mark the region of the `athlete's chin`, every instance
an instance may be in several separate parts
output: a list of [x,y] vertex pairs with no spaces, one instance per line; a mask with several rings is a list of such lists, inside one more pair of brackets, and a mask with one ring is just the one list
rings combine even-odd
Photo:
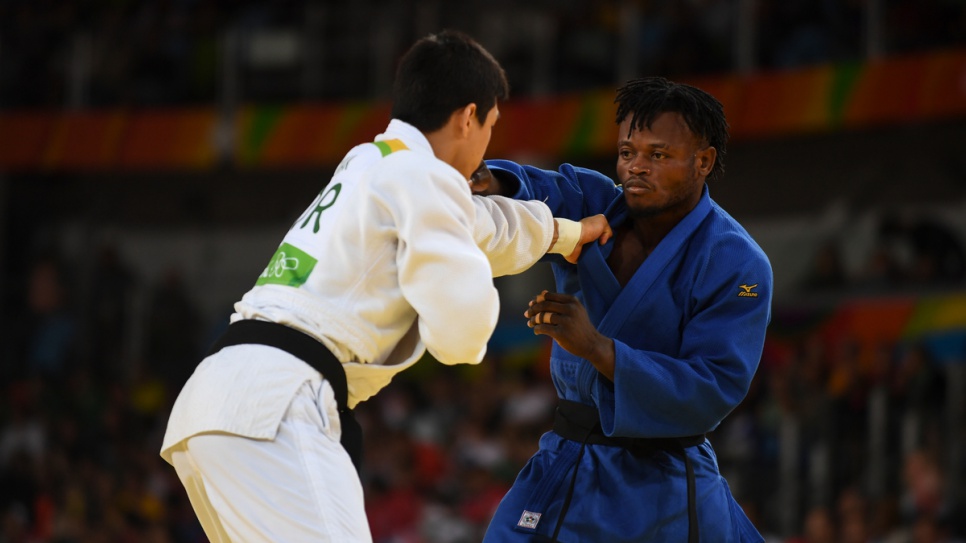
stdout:
[[662,213],[665,208],[661,206],[651,205],[630,205],[630,202],[628,206],[628,211],[631,216],[637,218],[646,218],[656,216]]
[[640,197],[632,194],[625,193],[625,198],[629,212],[632,216],[639,217],[648,217],[656,215],[664,210],[665,206],[655,202],[654,203],[653,198]]

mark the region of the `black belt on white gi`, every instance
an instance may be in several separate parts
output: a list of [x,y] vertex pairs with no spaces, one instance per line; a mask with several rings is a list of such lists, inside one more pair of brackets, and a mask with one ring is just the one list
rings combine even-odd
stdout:
[[362,449],[362,430],[353,413],[348,407],[347,381],[343,367],[336,357],[320,342],[308,335],[293,328],[277,323],[255,320],[241,320],[230,324],[226,332],[216,341],[208,352],[209,356],[228,346],[246,344],[256,344],[274,347],[289,353],[313,367],[330,383],[335,395],[341,424],[341,443],[349,455],[357,471],[361,471]]
[[694,468],[684,449],[704,443],[706,434],[676,438],[643,438],[609,437],[604,434],[601,428],[598,410],[593,406],[566,400],[559,400],[555,415],[553,431],[562,437],[582,443],[565,501],[550,541],[556,542],[564,518],[573,496],[579,463],[587,443],[621,447],[634,454],[647,454],[659,451],[676,453],[683,456],[686,468],[688,503],[689,543],[697,543],[699,539],[696,509],[696,498]]

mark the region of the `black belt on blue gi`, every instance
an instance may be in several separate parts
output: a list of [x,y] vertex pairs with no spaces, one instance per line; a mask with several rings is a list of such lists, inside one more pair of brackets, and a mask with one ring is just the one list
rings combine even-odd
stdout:
[[598,410],[593,406],[566,400],[559,400],[555,415],[553,431],[562,437],[581,443],[581,447],[567,494],[556,526],[550,540],[556,542],[564,518],[573,496],[578,468],[586,444],[596,444],[621,447],[636,455],[649,454],[658,451],[678,453],[683,456],[686,468],[689,533],[688,542],[695,543],[699,542],[696,502],[695,478],[692,464],[684,449],[703,443],[706,438],[705,434],[675,438],[643,438],[609,437],[604,434],[601,428]]
[[208,352],[209,356],[228,346],[244,344],[256,344],[274,347],[287,352],[313,367],[329,382],[334,392],[341,424],[341,443],[349,455],[357,471],[361,471],[362,449],[362,429],[348,405],[347,379],[342,365],[334,355],[321,343],[307,334],[281,324],[256,320],[241,320],[230,324],[226,332],[216,341]]

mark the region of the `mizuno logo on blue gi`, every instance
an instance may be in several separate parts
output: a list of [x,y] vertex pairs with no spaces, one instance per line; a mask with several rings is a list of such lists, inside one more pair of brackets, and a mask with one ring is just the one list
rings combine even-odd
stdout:
[[743,285],[738,286],[742,290],[738,292],[738,297],[758,297],[758,293],[751,291],[758,286],[758,284],[750,285]]
[[518,526],[524,528],[531,529],[535,529],[541,517],[541,513],[535,513],[524,510],[522,516],[518,522]]

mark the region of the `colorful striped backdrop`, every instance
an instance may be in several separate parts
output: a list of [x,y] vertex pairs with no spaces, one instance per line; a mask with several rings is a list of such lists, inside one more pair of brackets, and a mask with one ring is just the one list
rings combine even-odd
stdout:
[[[214,106],[182,109],[55,111],[0,111],[0,169],[7,171],[70,171],[207,170],[226,160],[241,168],[332,167],[353,144],[372,139],[388,123],[388,104],[363,102],[330,104],[248,105],[223,122]],[[951,50],[864,63],[828,65],[792,71],[687,79],[722,100],[736,140],[966,117],[966,50]],[[558,158],[611,156],[615,146],[613,89],[539,100],[512,100],[502,106],[502,119],[494,134],[489,155]]]

